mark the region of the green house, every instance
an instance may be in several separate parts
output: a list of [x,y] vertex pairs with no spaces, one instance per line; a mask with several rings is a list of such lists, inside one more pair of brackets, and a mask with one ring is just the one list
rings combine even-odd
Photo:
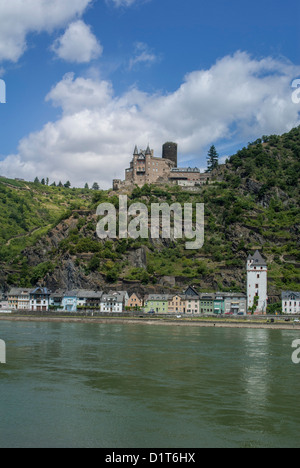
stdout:
[[225,310],[225,300],[224,295],[220,294],[221,293],[216,293],[214,303],[214,313],[218,315],[224,314]]
[[168,306],[169,296],[167,295],[149,295],[146,299],[144,309],[146,313],[165,314],[169,313],[168,312]]
[[200,302],[199,309],[201,314],[207,315],[214,314],[214,308],[215,294],[211,293],[204,293],[200,294]]

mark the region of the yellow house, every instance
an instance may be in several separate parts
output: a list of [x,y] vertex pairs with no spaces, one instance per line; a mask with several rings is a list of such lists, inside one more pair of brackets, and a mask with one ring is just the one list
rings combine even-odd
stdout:
[[171,314],[185,314],[186,312],[186,303],[185,296],[177,295],[170,297],[168,303],[168,313]]
[[135,309],[143,307],[143,300],[139,298],[139,297],[137,294],[133,293],[129,298],[129,299],[127,303],[127,307],[132,308],[130,309]]

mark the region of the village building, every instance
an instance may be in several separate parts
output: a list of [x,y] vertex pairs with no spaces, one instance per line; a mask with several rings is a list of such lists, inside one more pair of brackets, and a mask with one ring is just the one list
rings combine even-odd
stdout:
[[213,293],[204,293],[200,294],[200,299],[199,303],[200,313],[206,315],[211,315],[215,313],[214,303],[215,299],[215,294]]
[[33,311],[42,312],[46,312],[49,310],[49,306],[50,292],[47,288],[42,287],[38,287],[30,291],[30,310]]
[[168,306],[171,296],[167,295],[153,294],[146,296],[145,303],[145,307],[144,309],[146,313],[167,314],[168,314]]
[[89,309],[100,308],[100,301],[103,293],[95,291],[78,289],[78,290],[67,291],[63,290],[59,290],[51,294],[49,303],[51,308],[63,310],[69,312],[76,312],[80,308]]
[[258,250],[253,255],[249,255],[247,261],[247,309],[248,313],[261,314],[267,314],[267,304],[268,300],[267,289],[267,280],[268,270],[267,263]]
[[193,315],[201,313],[200,312],[200,297],[194,296],[185,296],[185,308],[186,314],[193,314]]
[[283,314],[300,314],[300,293],[298,292],[287,291],[283,291],[281,296],[282,300],[282,310]]
[[168,313],[171,314],[185,314],[186,312],[186,299],[185,295],[173,295],[175,296],[170,296],[168,302]]
[[143,299],[139,297],[139,295],[135,293],[132,293],[127,302],[126,307],[130,309],[134,309],[137,310],[143,307],[144,303]]
[[216,293],[214,301],[214,314],[220,315],[224,314],[225,310],[225,298],[223,293]]
[[55,309],[62,309],[63,307],[62,303],[64,298],[65,290],[60,289],[50,294],[49,303],[50,308]]
[[77,310],[77,292],[76,290],[72,290],[70,291],[66,291],[63,296],[62,303],[63,304],[61,304],[64,311],[69,312],[76,312]]
[[93,309],[96,308],[100,308],[101,296],[102,298],[103,292],[99,292],[90,290],[78,290],[77,293],[77,307],[88,309],[89,308]]
[[125,308],[125,296],[122,294],[117,293],[119,292],[114,292],[111,294],[103,294],[101,298],[100,305],[100,312],[105,313],[120,313],[124,312]]
[[231,314],[236,315],[240,314],[246,315],[247,311],[247,299],[246,294],[242,293],[228,292],[230,293],[225,293],[223,294],[224,300],[224,314]]
[[114,295],[117,294],[121,296],[122,296],[122,298],[125,306],[127,304],[129,299],[129,295],[127,291],[121,290],[115,291],[111,290],[107,293],[110,295]]
[[13,288],[9,291],[7,300],[8,300],[9,307],[14,310],[30,310],[30,293],[31,289],[19,288]]

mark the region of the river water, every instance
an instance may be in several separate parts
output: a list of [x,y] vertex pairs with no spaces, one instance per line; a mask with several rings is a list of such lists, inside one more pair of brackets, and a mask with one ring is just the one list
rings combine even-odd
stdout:
[[261,329],[210,328],[175,326],[154,326],[138,324],[85,324],[9,322],[0,322],[0,338],[6,342],[7,363],[0,366],[0,447],[37,447],[162,448],[255,447],[299,447],[300,407],[300,366],[292,363],[292,342],[300,337],[299,332]]

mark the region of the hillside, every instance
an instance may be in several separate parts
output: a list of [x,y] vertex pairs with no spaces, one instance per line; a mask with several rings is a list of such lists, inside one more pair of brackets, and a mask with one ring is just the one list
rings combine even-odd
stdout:
[[101,242],[96,235],[96,207],[100,202],[110,201],[118,208],[118,194],[111,191],[94,191],[86,189],[70,189],[23,182],[18,182],[0,178],[0,206],[1,210],[0,239],[1,284],[5,288],[11,285],[31,286],[39,282],[53,289],[82,287],[95,289],[126,288],[130,290],[162,292],[182,288],[189,284],[193,284],[203,291],[216,290],[245,290],[245,264],[248,253],[259,247],[269,263],[269,295],[276,301],[282,289],[299,290],[299,268],[300,262],[299,245],[300,207],[299,188],[300,160],[300,128],[296,128],[282,136],[265,136],[239,151],[213,173],[214,182],[193,193],[176,187],[146,186],[141,189],[137,188],[128,193],[130,202],[140,201],[149,205],[155,202],[205,203],[205,245],[200,251],[185,250],[184,241],[120,240]]

